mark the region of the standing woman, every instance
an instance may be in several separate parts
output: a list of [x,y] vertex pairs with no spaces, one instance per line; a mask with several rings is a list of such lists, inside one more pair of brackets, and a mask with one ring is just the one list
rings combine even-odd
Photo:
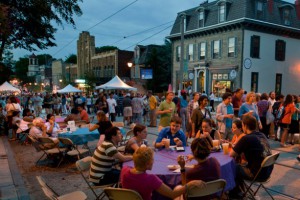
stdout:
[[[293,138],[294,140],[294,135],[295,133],[299,133],[299,121],[298,112],[294,112],[296,113],[293,113],[292,117],[291,124],[289,131],[290,136],[289,139],[289,144],[294,145]],[[294,101],[294,103],[297,109],[299,109],[300,105],[300,104],[298,100],[298,96],[297,95],[293,95]]]
[[267,93],[263,93],[260,98],[260,99],[257,103],[258,111],[260,120],[261,120],[262,127],[261,132],[268,138],[269,138],[270,126],[270,124],[267,124],[266,115],[269,108],[271,106],[268,100],[268,96]]
[[180,102],[180,116],[182,120],[182,128],[183,132],[187,135],[186,127],[187,123],[187,107],[188,105],[187,94],[185,90],[181,90],[181,94],[179,104]]
[[191,138],[192,126],[192,122],[191,118],[193,110],[198,108],[199,106],[199,105],[198,101],[200,96],[198,92],[194,92],[193,95],[193,99],[189,101],[189,103],[187,107],[187,118],[188,122],[186,127],[188,134],[187,136],[186,134],[186,138],[187,140],[190,136]]
[[211,112],[215,112],[214,105],[214,99],[215,97],[214,92],[211,92],[209,97],[210,101]]
[[[7,115],[8,127],[10,130],[12,127],[12,123],[13,113],[14,111],[18,111],[21,112],[21,107],[19,103],[17,103],[17,100],[15,96],[10,96],[8,100],[6,106]],[[15,134],[11,139],[12,140],[16,140]]]
[[100,136],[99,140],[97,144],[97,147],[101,145],[104,140],[105,136],[105,131],[113,126],[111,122],[108,118],[104,112],[105,111],[98,111],[97,114],[97,118],[98,122],[92,126],[89,127],[89,131],[93,131],[97,128],[100,135]]
[[243,119],[241,118],[244,116],[251,115],[255,117],[258,123],[259,129],[262,129],[262,125],[258,114],[258,110],[256,105],[254,104],[256,101],[256,94],[253,92],[249,92],[246,97],[246,101],[240,108],[238,114],[239,118]]
[[296,111],[300,112],[299,111],[296,107],[294,103],[293,96],[289,94],[286,97],[284,103],[279,107],[284,106],[285,113],[284,111],[283,116],[283,117],[281,121],[279,126],[283,129],[283,134],[282,134],[280,146],[282,147],[286,147],[289,146],[285,144],[291,124],[292,116]]

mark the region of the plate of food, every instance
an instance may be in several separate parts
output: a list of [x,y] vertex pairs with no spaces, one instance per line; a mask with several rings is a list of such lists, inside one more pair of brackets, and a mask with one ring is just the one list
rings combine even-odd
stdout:
[[167,166],[169,170],[175,170],[181,167],[178,165],[169,165]]

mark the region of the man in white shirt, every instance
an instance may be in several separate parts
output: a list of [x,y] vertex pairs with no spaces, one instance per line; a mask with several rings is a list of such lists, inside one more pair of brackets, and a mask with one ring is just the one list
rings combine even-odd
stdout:
[[117,104],[115,99],[113,97],[114,93],[110,93],[110,96],[107,100],[108,105],[109,109],[110,120],[113,122],[115,121],[115,115],[116,113],[115,108]]
[[34,106],[34,111],[37,118],[41,113],[42,109],[43,99],[40,95],[37,94],[39,93],[35,93],[35,95],[32,100],[33,100]]

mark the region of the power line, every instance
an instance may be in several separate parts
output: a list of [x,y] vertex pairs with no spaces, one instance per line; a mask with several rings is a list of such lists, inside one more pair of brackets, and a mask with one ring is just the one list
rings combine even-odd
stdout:
[[[104,19],[97,23],[91,27],[86,30],[89,30],[95,27],[103,22],[107,20],[113,16],[117,14],[133,4],[139,0],[135,0],[119,10],[110,15]],[[52,55],[54,56],[60,52],[65,48],[68,46],[78,38],[76,36],[75,38],[70,41],[70,42],[65,45],[55,53]]]
[[172,21],[170,21],[159,25],[145,30],[138,32],[137,33],[126,36],[125,36],[121,39],[120,39],[115,42],[111,44],[114,45],[117,43],[121,42],[121,41],[133,36],[137,35],[150,31],[159,27],[163,26],[172,22],[174,22],[174,20]]

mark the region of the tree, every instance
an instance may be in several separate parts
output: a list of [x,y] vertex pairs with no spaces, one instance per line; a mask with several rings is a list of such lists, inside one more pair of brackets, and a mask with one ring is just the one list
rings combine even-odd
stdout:
[[82,2],[82,0],[54,0],[50,1],[44,0],[2,0],[0,4],[0,62],[3,58],[2,57],[5,47],[12,45],[15,48],[21,48],[32,51],[39,49],[45,49],[56,45],[54,41],[54,34],[56,30],[53,26],[53,22],[60,26],[65,22],[74,26],[75,28],[75,23],[73,19],[74,15],[80,16],[82,12],[77,2]]
[[67,57],[66,58],[65,63],[68,63],[77,64],[77,56],[75,54],[71,54]]
[[40,54],[42,55],[37,55],[38,63],[40,65],[51,65],[52,61],[55,60],[50,54]]
[[28,83],[33,83],[35,79],[35,77],[31,77],[27,76],[28,68],[29,61],[28,58],[24,57],[25,58],[18,58],[20,59],[16,62],[15,69],[16,69],[15,74],[16,78],[23,82],[23,84]]
[[118,47],[114,46],[104,46],[100,47],[96,47],[95,50],[96,54],[99,53],[100,53],[104,52],[118,49]]
[[162,46],[162,48],[155,48],[153,49],[149,58],[145,64],[146,66],[150,66],[153,70],[153,77],[152,79],[147,81],[147,88],[151,88],[154,92],[162,92],[168,89],[168,84],[171,83],[171,43],[167,40],[165,40],[165,45]]
[[96,82],[97,82],[97,78],[92,70],[88,71],[86,71],[84,75],[85,83],[87,86],[87,91],[90,92],[88,91],[93,90],[94,87]]

